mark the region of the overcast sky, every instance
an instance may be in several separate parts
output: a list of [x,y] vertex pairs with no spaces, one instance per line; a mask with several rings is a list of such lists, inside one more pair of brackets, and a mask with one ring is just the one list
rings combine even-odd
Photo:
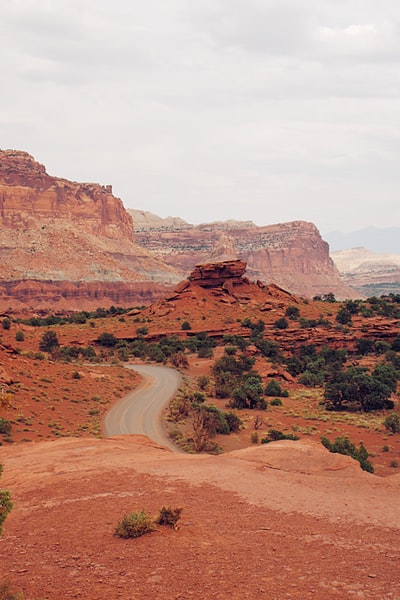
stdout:
[[147,210],[163,216],[180,216],[192,223],[230,219],[249,219],[260,225],[296,220],[313,221],[324,233],[335,229],[349,231],[371,225],[382,227],[400,225],[400,2],[394,0],[149,0],[0,0],[1,78],[0,109],[0,147],[26,150],[47,167],[49,174],[74,180],[111,184],[126,207]]

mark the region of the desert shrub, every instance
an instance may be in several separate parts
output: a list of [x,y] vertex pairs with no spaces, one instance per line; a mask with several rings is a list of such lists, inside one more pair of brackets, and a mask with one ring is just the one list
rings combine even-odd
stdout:
[[[0,537],[2,533],[2,527],[6,518],[8,514],[11,510],[13,505],[11,501],[10,494],[7,490],[0,489]],[[0,478],[2,473],[3,467],[0,462]]]
[[8,436],[11,434],[12,425],[11,424],[7,419],[3,418],[0,417],[0,434],[2,434]]
[[391,363],[378,363],[375,368],[372,375],[368,373],[366,368],[357,366],[348,368],[346,371],[340,370],[336,371],[326,385],[324,393],[326,408],[330,410],[360,409],[366,412],[383,409],[389,409],[393,408],[394,404],[390,397],[393,391],[395,391],[397,383],[397,371]]
[[374,341],[373,339],[365,338],[361,338],[356,340],[356,347],[357,353],[362,355],[366,355],[372,352],[374,347]]
[[54,331],[49,330],[44,333],[41,337],[39,345],[39,349],[44,352],[50,352],[54,349],[59,347],[59,343],[57,335]]
[[225,334],[223,337],[223,343],[228,344],[236,346],[242,351],[246,349],[249,344],[248,340],[242,336],[235,334]]
[[398,466],[398,462],[397,460],[393,460],[391,461],[390,462],[390,467],[393,468],[398,468],[399,464]]
[[17,330],[15,336],[16,341],[20,342],[24,341],[25,338],[24,333],[22,330]]
[[277,343],[277,342],[260,337],[254,340],[254,344],[256,347],[264,357],[269,358],[273,362],[282,362],[283,356]]
[[238,348],[235,346],[231,345],[227,345],[224,350],[225,354],[230,355],[235,355],[237,352]]
[[197,354],[198,358],[212,358],[213,354],[213,352],[212,348],[203,346],[201,347],[200,347]]
[[263,397],[263,390],[260,376],[256,373],[250,372],[244,376],[239,384],[231,391],[232,400],[228,403],[231,408],[244,409],[267,409],[267,404]]
[[102,332],[98,337],[96,341],[100,345],[104,347],[112,347],[116,346],[117,342],[117,339],[114,334],[107,332]]
[[325,372],[322,370],[318,372],[314,372],[307,370],[300,375],[298,382],[302,385],[309,387],[318,387],[323,385],[325,377]]
[[190,323],[186,320],[182,323],[181,328],[183,330],[191,330],[191,326]]
[[299,320],[300,329],[301,328],[305,329],[316,328],[318,325],[318,320],[314,319],[308,319],[304,317],[300,317]]
[[298,307],[293,305],[291,305],[287,307],[285,312],[285,316],[292,320],[294,320],[298,319],[300,315],[300,311]]
[[11,321],[8,317],[4,317],[2,321],[2,326],[4,330],[9,330],[11,326]]
[[175,508],[163,506],[160,510],[156,522],[159,525],[166,525],[174,529],[177,529],[177,524],[180,519],[181,514],[183,509],[181,508]]
[[286,434],[279,430],[271,429],[268,432],[267,437],[261,439],[261,443],[264,444],[269,443],[274,441],[287,440],[292,440],[294,441],[299,440],[299,437],[294,434]]
[[175,354],[171,355],[170,359],[173,366],[177,368],[187,368],[189,364],[186,356],[184,352],[176,352]]
[[358,449],[349,439],[347,436],[338,436],[333,443],[326,436],[322,436],[321,442],[331,453],[337,453],[349,456],[353,458],[359,462],[362,469],[373,474],[374,470],[372,465],[368,460],[369,453],[362,442],[360,444]]
[[143,336],[148,334],[149,330],[147,326],[139,326],[141,327],[137,327],[136,331],[137,335]]
[[210,380],[208,376],[204,375],[200,375],[197,380],[198,385],[201,390],[205,390],[206,389],[210,382]]
[[271,380],[267,385],[264,391],[267,396],[286,397],[289,395],[287,391],[283,389],[277,381],[273,379],[271,379]]
[[350,325],[352,322],[352,313],[345,307],[347,306],[341,306],[338,312],[337,311],[336,320],[337,322],[343,325]]
[[391,414],[387,416],[383,423],[386,429],[387,430],[392,432],[393,433],[400,433],[400,417],[399,415],[395,413],[391,413]]
[[273,406],[282,406],[282,402],[280,398],[274,398],[270,401],[270,405]]
[[[250,358],[242,354],[237,357],[224,354],[222,357],[215,362],[212,368],[215,379],[215,390],[217,398],[226,398],[233,394],[234,390],[241,387],[245,379],[245,375],[250,375],[250,373],[245,373],[250,371],[255,361],[255,358]],[[254,371],[251,375],[260,377]]]
[[393,341],[391,347],[392,350],[398,352],[400,352],[400,335],[398,335]]
[[229,428],[229,432],[235,432],[239,431],[243,424],[243,422],[241,418],[237,415],[231,411],[225,411],[224,414],[226,420]]
[[287,328],[289,324],[286,318],[284,317],[283,317],[276,320],[273,325],[275,329],[285,329]]
[[117,525],[114,533],[119,537],[127,539],[130,538],[136,538],[155,530],[155,524],[143,509],[140,511],[125,515]]
[[391,344],[382,340],[376,340],[374,343],[374,350],[375,354],[379,355],[383,355],[391,349]]

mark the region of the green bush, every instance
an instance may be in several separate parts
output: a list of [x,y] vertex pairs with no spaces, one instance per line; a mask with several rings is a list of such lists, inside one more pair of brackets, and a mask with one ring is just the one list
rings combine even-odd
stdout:
[[298,319],[300,315],[300,311],[298,307],[293,305],[289,306],[288,306],[285,312],[285,316],[292,320],[294,320]]
[[141,511],[132,513],[124,516],[122,520],[116,525],[115,534],[119,537],[127,539],[130,538],[136,538],[155,530],[155,524],[143,509]]
[[[11,501],[10,494],[7,490],[0,489],[0,537],[2,533],[2,527],[6,518],[8,514],[11,510],[13,505]],[[0,478],[2,473],[3,467],[0,462]]]
[[337,453],[349,456],[353,458],[359,462],[362,469],[373,474],[374,469],[371,463],[368,460],[369,453],[361,441],[359,448],[358,448],[351,442],[347,436],[338,436],[333,443],[327,437],[322,435],[321,442],[331,453]]
[[274,328],[279,329],[285,329],[287,328],[289,324],[286,318],[284,317],[277,319],[274,323]]
[[292,440],[294,441],[299,440],[299,437],[294,434],[285,434],[281,431],[273,429],[270,429],[268,432],[267,437],[261,439],[261,443],[264,444],[269,443],[274,441],[287,440]]
[[183,509],[181,508],[175,508],[163,506],[160,510],[158,518],[156,520],[157,525],[166,525],[174,529],[177,529],[177,524],[180,519],[181,514]]
[[117,339],[114,334],[107,332],[103,332],[98,336],[97,341],[97,343],[102,346],[105,347],[112,347],[116,346],[117,342]]
[[11,320],[7,317],[5,317],[2,321],[2,326],[4,330],[9,330],[11,326]]
[[57,335],[54,331],[49,330],[44,333],[41,338],[39,345],[39,349],[44,352],[50,352],[54,349],[59,347],[59,343]]
[[287,390],[282,389],[280,385],[276,380],[272,379],[271,380],[267,385],[265,389],[265,395],[269,396],[284,397],[288,397],[289,394],[288,394]]
[[24,333],[22,330],[17,330],[16,334],[15,335],[15,340],[19,342],[24,341],[25,338]]
[[282,406],[282,402],[280,398],[274,398],[270,401],[270,405],[273,406]]
[[189,322],[188,321],[184,321],[181,326],[181,329],[184,330],[191,330],[191,326]]
[[0,417],[0,434],[2,434],[8,436],[11,434],[12,425],[11,424],[7,419],[3,418]]
[[400,417],[399,415],[395,413],[391,413],[391,414],[387,416],[383,423],[386,429],[387,430],[392,432],[393,433],[400,433]]
[[143,335],[147,335],[149,331],[148,327],[145,326],[141,326],[137,328],[136,331],[137,334],[142,336]]

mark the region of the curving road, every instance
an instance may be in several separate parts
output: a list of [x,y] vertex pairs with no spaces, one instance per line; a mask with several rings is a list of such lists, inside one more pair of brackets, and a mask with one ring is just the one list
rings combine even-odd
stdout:
[[178,389],[181,379],[179,372],[170,368],[146,365],[126,365],[126,368],[132,368],[144,377],[144,382],[137,388],[122,399],[107,412],[104,421],[104,432],[106,436],[111,436],[125,434],[138,434],[145,435],[158,444],[167,447],[176,452],[184,452],[174,444],[168,437],[162,424],[161,414],[163,409]]

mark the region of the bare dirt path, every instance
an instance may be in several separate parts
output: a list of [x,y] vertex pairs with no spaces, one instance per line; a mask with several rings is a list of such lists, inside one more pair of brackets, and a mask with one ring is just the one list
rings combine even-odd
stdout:
[[170,368],[146,365],[125,365],[129,368],[133,369],[144,377],[144,382],[135,390],[127,395],[122,400],[112,407],[105,417],[103,426],[105,435],[109,437],[124,434],[138,434],[145,435],[159,445],[167,447],[176,452],[182,452],[182,450],[172,443],[168,437],[163,426],[161,417],[162,411],[176,392],[181,382],[181,377],[178,371]]

